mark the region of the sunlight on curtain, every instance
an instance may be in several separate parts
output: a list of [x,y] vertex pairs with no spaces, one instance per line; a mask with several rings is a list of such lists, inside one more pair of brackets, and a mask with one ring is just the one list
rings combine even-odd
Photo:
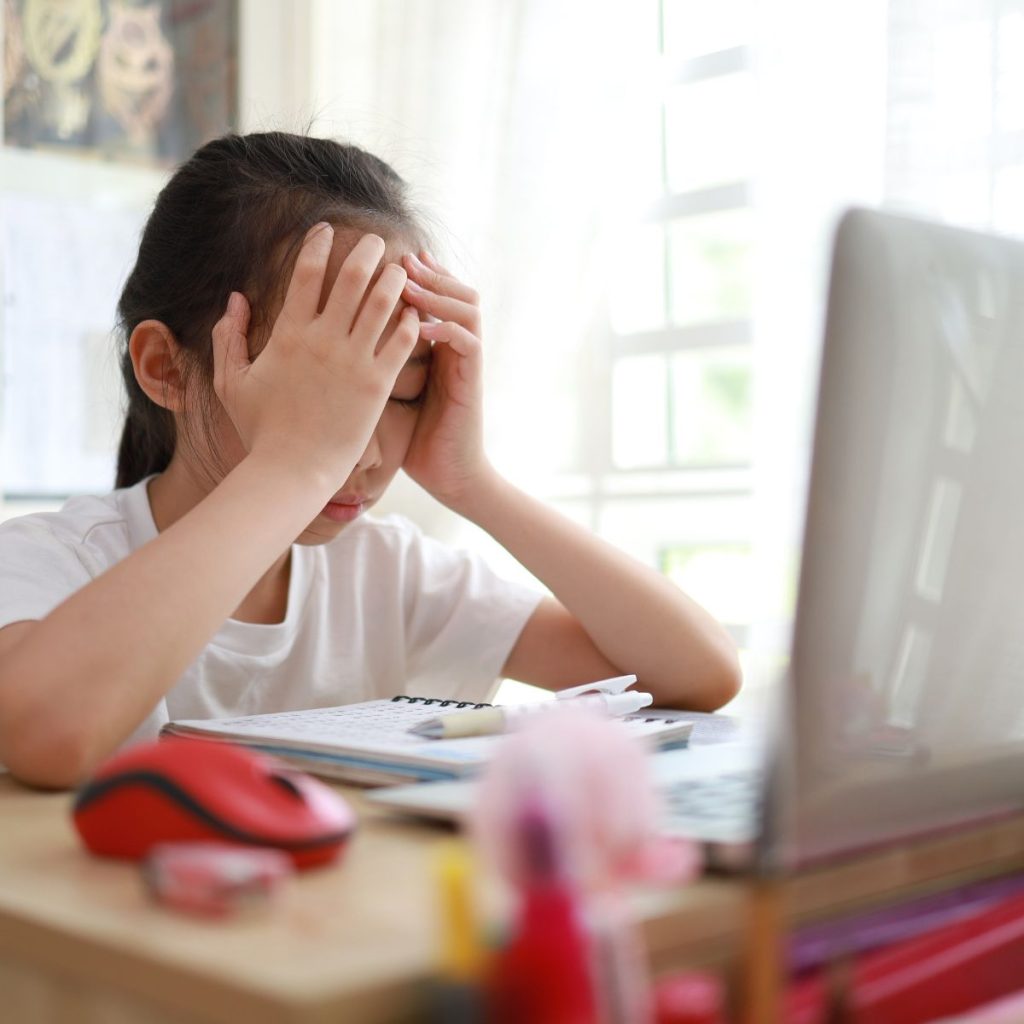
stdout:
[[843,209],[852,204],[878,205],[883,198],[886,109],[886,0],[865,0],[855,5],[807,0],[778,0],[760,6],[754,37],[757,90],[754,196],[757,241],[754,279],[754,514],[752,524],[754,619],[749,643],[769,668],[785,655],[796,596],[805,494],[832,231]]
[[[608,400],[603,380],[596,395],[594,354],[607,346],[606,274],[609,224],[635,216],[654,193],[643,185],[659,172],[657,148],[638,143],[659,115],[655,105],[642,99],[651,87],[650,40],[657,38],[656,3],[591,5],[580,0],[439,0],[435,2],[324,2],[314,6],[315,35],[320,49],[314,60],[316,127],[366,144],[394,163],[434,214],[444,257],[482,293],[485,321],[488,447],[494,461],[521,486],[548,495],[561,488],[562,477],[594,461],[593,445],[605,442]],[[424,515],[443,535],[465,529],[422,501]],[[408,487],[396,492],[396,505],[419,499]],[[651,274],[661,281],[664,269],[657,264]]]
[[948,0],[932,8],[907,0],[891,0],[889,120],[885,191],[891,203],[909,211],[972,227],[1018,234],[1024,232],[1024,4],[1019,0]]
[[[785,654],[793,611],[831,235],[842,210],[851,204],[896,206],[982,227],[1024,231],[1024,0],[826,0],[719,0],[713,6],[686,0],[586,3],[579,0],[318,0],[313,6],[315,127],[361,141],[394,162],[436,213],[443,253],[481,292],[484,299],[489,451],[508,476],[666,573],[727,622],[747,651],[748,685],[772,678]],[[485,549],[500,565],[504,553],[406,486],[394,495],[436,534]]]

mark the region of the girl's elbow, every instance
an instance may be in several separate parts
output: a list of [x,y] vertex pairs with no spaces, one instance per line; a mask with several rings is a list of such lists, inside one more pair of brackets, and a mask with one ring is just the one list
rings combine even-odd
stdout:
[[738,659],[734,655],[725,667],[718,680],[715,701],[715,710],[728,703],[738,695],[742,685],[742,671]]
[[739,694],[743,680],[743,671],[737,646],[731,639],[725,654],[725,669],[724,678],[725,688],[728,694],[726,701],[732,700]]
[[707,674],[701,710],[715,711],[727,704],[738,695],[742,684],[742,670],[736,648],[730,641],[717,652],[712,665]]
[[[647,686],[654,693],[656,706],[689,711],[708,712],[716,711],[731,701],[739,692],[742,681],[742,674],[738,658],[734,648],[728,648],[724,648],[681,680],[678,676],[672,683],[661,687]],[[644,689],[644,685],[638,685],[638,689]]]
[[0,760],[14,778],[22,783],[36,788],[52,790],[65,790],[75,788],[89,773],[92,763],[85,737],[76,730],[61,730],[49,724],[45,727],[6,729],[0,736]]
[[2,760],[12,776],[18,781],[34,788],[49,790],[69,790],[78,786],[89,775],[89,768],[85,758],[78,755],[73,748],[65,745],[48,742],[33,748],[27,744],[21,744],[4,751]]
[[15,670],[9,661],[0,665],[0,762],[18,782],[40,789],[65,790],[77,787],[90,775],[104,755],[106,740],[99,723],[91,716],[82,714],[80,709],[71,709],[54,700],[38,697],[49,690],[44,681],[22,669],[16,674],[21,685],[14,686]]

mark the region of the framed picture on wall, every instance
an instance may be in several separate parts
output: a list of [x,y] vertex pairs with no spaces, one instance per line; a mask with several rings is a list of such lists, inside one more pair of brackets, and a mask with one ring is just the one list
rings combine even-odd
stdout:
[[237,0],[4,0],[4,144],[29,149],[48,149],[153,166],[168,166],[185,158],[202,143],[234,127],[237,122]]

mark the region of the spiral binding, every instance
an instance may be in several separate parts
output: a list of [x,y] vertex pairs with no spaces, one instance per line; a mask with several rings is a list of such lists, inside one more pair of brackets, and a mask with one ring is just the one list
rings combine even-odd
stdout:
[[474,708],[474,709],[491,707],[494,705],[487,703],[477,703],[470,701],[459,701],[451,699],[432,698],[428,698],[404,695],[397,695],[391,698],[391,702],[396,702],[421,703],[425,705],[437,705],[440,707],[446,707],[453,706],[460,709],[465,708]]
[[[476,703],[469,701],[459,701],[451,699],[428,698],[404,695],[397,695],[390,698],[391,702],[406,702],[415,704],[420,703],[426,705],[436,705],[440,707],[448,707],[453,706],[459,709],[468,708],[487,708],[495,706],[489,703]],[[648,723],[671,722],[675,720],[656,716],[651,717],[640,714],[624,715],[621,721],[641,721]]]

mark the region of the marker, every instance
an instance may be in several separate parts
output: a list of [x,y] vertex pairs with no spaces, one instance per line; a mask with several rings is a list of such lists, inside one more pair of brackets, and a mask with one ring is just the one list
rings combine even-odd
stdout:
[[434,984],[434,1001],[438,1019],[448,1024],[478,1024],[483,1018],[482,996],[479,985],[484,966],[472,891],[472,865],[470,853],[463,842],[451,841],[441,845],[434,862],[434,870],[439,899],[441,928],[439,972]]
[[446,739],[502,733],[519,718],[561,707],[570,706],[587,708],[612,717],[620,717],[632,714],[653,703],[652,694],[640,692],[596,694],[559,701],[549,701],[540,703],[483,708],[445,714],[422,722],[410,728],[410,732],[432,739]]

